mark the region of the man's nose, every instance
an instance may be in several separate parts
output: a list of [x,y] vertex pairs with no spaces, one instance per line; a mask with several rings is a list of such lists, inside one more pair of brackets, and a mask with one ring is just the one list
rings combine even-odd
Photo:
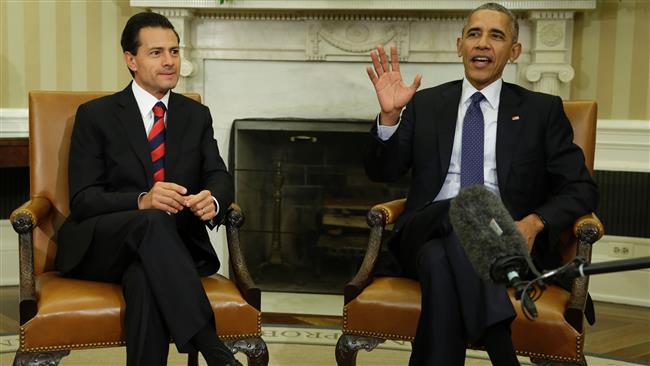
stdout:
[[490,45],[489,38],[487,34],[482,34],[477,41],[476,47],[481,49],[485,49],[490,47]]
[[169,52],[164,52],[163,54],[162,61],[164,66],[171,65],[173,62],[173,55]]

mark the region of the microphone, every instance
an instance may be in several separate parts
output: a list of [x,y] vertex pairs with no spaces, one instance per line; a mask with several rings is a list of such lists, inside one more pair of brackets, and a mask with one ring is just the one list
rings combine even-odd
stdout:
[[528,252],[526,241],[518,230],[515,223],[498,196],[491,192],[481,185],[463,188],[450,204],[449,214],[452,225],[468,258],[476,272],[482,279],[496,283],[507,284],[515,288],[516,298],[521,300],[524,307],[534,319],[538,316],[533,300],[524,291],[528,282],[521,279],[529,270],[539,277],[539,273],[533,264]]

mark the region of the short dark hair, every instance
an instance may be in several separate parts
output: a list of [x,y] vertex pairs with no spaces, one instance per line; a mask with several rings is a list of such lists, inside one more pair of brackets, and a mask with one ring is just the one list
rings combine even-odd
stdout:
[[514,14],[510,10],[503,6],[497,3],[486,3],[471,11],[467,17],[465,23],[463,27],[463,35],[464,37],[464,32],[469,20],[474,13],[480,10],[491,10],[503,13],[507,15],[510,21],[513,38],[513,42],[518,42],[519,26],[518,22]]
[[[149,27],[171,29],[176,36],[178,42],[180,42],[179,36],[171,22],[164,16],[160,14],[152,12],[141,12],[132,16],[127,22],[123,30],[121,37],[121,45],[123,52],[128,52],[135,56],[139,47],[140,47],[139,32],[142,28]],[[129,69],[132,76],[134,76],[134,72]]]

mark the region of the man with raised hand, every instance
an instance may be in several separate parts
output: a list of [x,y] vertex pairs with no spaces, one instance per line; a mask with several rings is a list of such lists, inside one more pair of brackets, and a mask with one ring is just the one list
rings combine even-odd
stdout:
[[518,42],[518,23],[513,14],[501,5],[489,2],[472,11],[467,18],[456,47],[464,66],[464,78],[417,92],[421,79],[419,74],[410,86],[402,81],[396,48],[392,46],[389,57],[381,46],[371,53],[372,65],[366,69],[375,89],[381,110],[371,136],[365,159],[366,172],[371,179],[378,181],[394,181],[410,170],[412,178],[405,211],[396,224],[395,233],[389,239],[390,256],[381,258],[375,275],[402,275],[418,280],[422,290],[421,312],[410,361],[410,365],[463,365],[467,343],[485,346],[493,365],[518,365],[510,334],[510,325],[515,313],[504,286],[482,281],[471,266],[450,223],[448,215],[449,203],[463,187],[480,184],[500,197],[526,241],[533,258],[541,268],[553,268],[561,264],[561,258],[557,246],[560,231],[573,223],[576,218],[595,210],[598,198],[597,189],[585,166],[583,152],[572,142],[573,133],[559,97],[534,92],[503,81],[501,77],[507,63],[516,61],[523,47]]

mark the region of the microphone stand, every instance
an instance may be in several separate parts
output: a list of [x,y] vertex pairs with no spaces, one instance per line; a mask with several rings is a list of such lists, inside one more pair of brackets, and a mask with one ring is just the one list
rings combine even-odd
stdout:
[[650,268],[650,257],[644,257],[622,260],[608,261],[596,263],[587,263],[586,259],[581,256],[576,256],[574,260],[556,269],[549,271],[538,277],[535,281],[555,277],[562,277],[571,279],[599,274],[612,273],[639,269]]
[[[532,320],[536,319],[537,315],[534,303],[528,303],[531,298],[535,301],[540,297],[545,288],[544,280],[552,278],[559,278],[572,279],[594,275],[650,268],[650,257],[644,257],[622,260],[609,261],[597,263],[587,263],[587,260],[581,256],[577,256],[570,262],[560,267],[545,273],[530,281],[521,281],[514,286],[518,294],[520,290],[522,294],[534,294],[530,296],[521,296],[521,302],[522,310],[528,319]],[[534,295],[538,287],[541,291],[538,296]]]

